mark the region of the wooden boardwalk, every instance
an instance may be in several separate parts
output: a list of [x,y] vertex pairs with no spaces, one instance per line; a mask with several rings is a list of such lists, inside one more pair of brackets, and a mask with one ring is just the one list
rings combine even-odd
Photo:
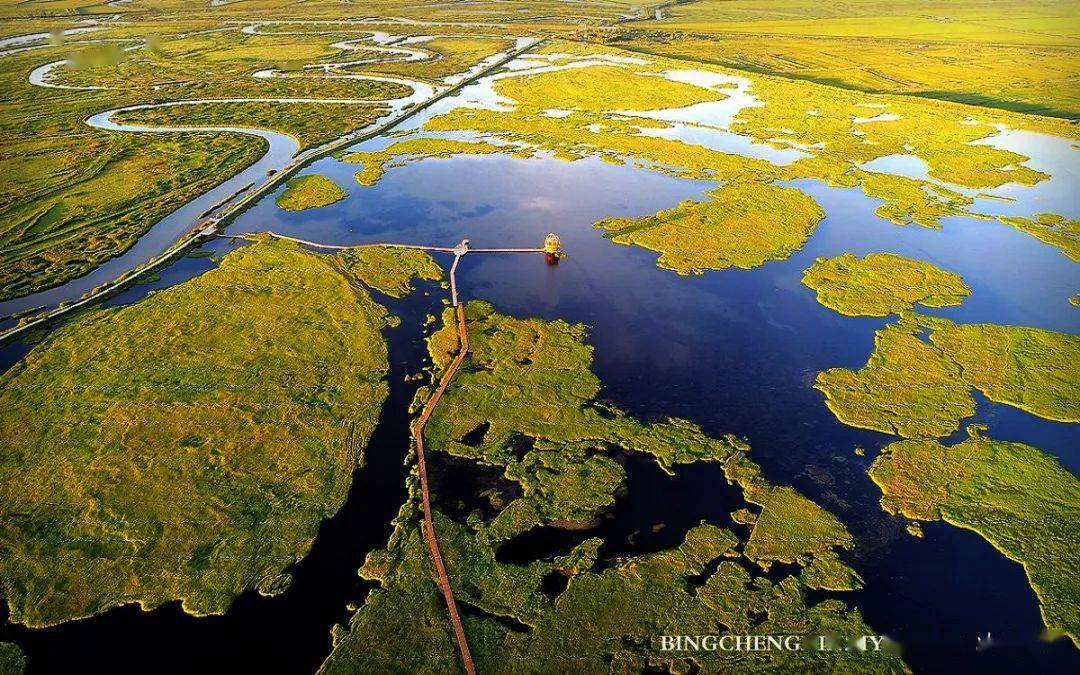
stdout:
[[[355,248],[378,247],[416,249],[434,252],[454,253],[454,258],[449,273],[452,305],[455,311],[457,324],[458,350],[448,367],[442,375],[434,392],[425,404],[413,430],[416,445],[418,474],[421,495],[422,521],[421,529],[433,563],[437,584],[445,600],[463,669],[467,675],[475,675],[475,668],[448,573],[439,546],[432,515],[431,500],[426,464],[426,454],[424,444],[424,430],[450,383],[459,370],[469,351],[469,342],[464,309],[459,299],[456,280],[456,272],[461,258],[470,253],[544,253],[544,248],[470,248],[468,240],[464,240],[455,247],[443,247],[390,243],[377,243],[358,245],[344,245],[324,244],[266,231],[262,234],[322,250],[346,250]],[[260,235],[256,234],[241,234],[234,237],[251,240]]]
[[[448,574],[440,551],[432,516],[423,437],[424,428],[438,404],[447,387],[466,357],[469,348],[463,305],[455,304],[458,329],[458,352],[441,378],[438,386],[425,405],[414,429],[423,514],[422,529],[435,569],[438,585],[446,603],[464,671],[469,675],[475,675],[475,669]],[[460,257],[455,255],[455,265]]]
[[430,493],[426,468],[426,458],[423,438],[426,425],[439,403],[449,384],[460,368],[469,351],[469,342],[464,309],[459,300],[456,282],[457,267],[462,257],[470,253],[543,253],[544,249],[513,248],[491,249],[471,249],[468,240],[464,240],[452,249],[409,246],[429,250],[454,252],[454,259],[449,272],[451,292],[451,300],[457,319],[458,351],[442,376],[436,389],[426,403],[414,429],[417,451],[417,459],[423,517],[422,529],[436,572],[438,585],[446,603],[464,671],[469,675],[475,675],[475,669],[451,583],[439,547],[430,504]]

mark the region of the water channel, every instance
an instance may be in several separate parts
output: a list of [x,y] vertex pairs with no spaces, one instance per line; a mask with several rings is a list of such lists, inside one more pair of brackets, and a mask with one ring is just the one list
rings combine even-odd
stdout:
[[[565,162],[546,155],[530,159],[485,155],[429,159],[391,168],[375,186],[362,189],[351,177],[359,167],[326,157],[303,171],[328,176],[350,193],[342,202],[311,211],[283,212],[266,196],[229,226],[229,233],[271,231],[325,243],[354,244],[382,241],[450,245],[468,237],[474,246],[537,246],[549,230],[559,233],[569,256],[555,268],[538,259],[471,255],[463,258],[457,277],[462,296],[488,300],[502,313],[586,323],[604,399],[645,420],[674,416],[690,419],[712,435],[733,433],[746,438],[769,479],[794,486],[842,518],[857,538],[851,561],[866,580],[866,589],[849,596],[871,626],[902,644],[904,658],[918,672],[1077,672],[1080,654],[1068,641],[1042,642],[1038,603],[1020,565],[1007,560],[978,535],[940,522],[925,525],[925,539],[915,539],[877,505],[880,493],[865,474],[877,451],[893,438],[839,424],[811,385],[817,373],[831,367],[859,368],[872,350],[874,332],[889,320],[844,317],[822,306],[799,279],[816,257],[885,250],[925,260],[962,275],[973,292],[960,306],[932,312],[959,322],[994,322],[1080,333],[1080,317],[1067,301],[1080,287],[1076,266],[1057,250],[998,222],[962,217],[945,218],[942,230],[896,226],[873,215],[879,202],[859,192],[804,179],[790,184],[815,198],[827,214],[805,247],[790,258],[749,271],[731,270],[683,278],[655,266],[656,253],[611,244],[591,224],[602,217],[646,215],[702,195],[716,184],[593,159]],[[429,286],[402,301],[383,299],[405,323],[386,333],[391,349],[390,398],[345,507],[323,525],[311,554],[295,566],[293,587],[277,599],[244,593],[224,617],[192,618],[171,604],[149,613],[129,606],[46,630],[0,626],[0,639],[22,644],[33,670],[70,666],[123,672],[140,670],[165,654],[181,668],[219,668],[228,663],[311,672],[329,651],[331,625],[348,619],[347,603],[361,603],[366,589],[354,575],[366,552],[385,544],[396,509],[405,498],[402,461],[408,448],[406,408],[416,385],[402,381],[424,364],[423,316],[439,309],[440,288]],[[715,467],[685,468],[672,477],[629,461],[628,493],[590,536],[602,536],[611,556],[670,546],[700,519],[730,525],[731,490]],[[1008,132],[996,140],[1056,177],[1037,188],[1000,187],[1014,202],[982,200],[1002,213],[1027,215],[1046,210],[1077,216],[1076,177],[1057,178],[1074,170],[1076,150],[1059,138]],[[987,436],[1036,444],[1076,474],[1080,466],[1078,430],[977,397],[977,422],[988,425]],[[687,142],[788,163],[794,154],[752,143],[721,128],[698,127],[701,113],[723,118],[723,110],[713,109],[665,118],[687,123],[668,132]],[[126,303],[211,268],[212,259],[189,256],[166,268],[158,281],[126,290],[109,304]],[[515,563],[545,557],[586,535],[537,534],[503,554]],[[481,81],[402,125],[408,131],[455,105],[492,104],[490,81]],[[906,159],[893,159],[867,168],[901,173],[921,170]],[[5,369],[29,349],[18,341],[0,350]],[[977,654],[974,639],[990,631],[1001,646]],[[145,246],[167,243],[170,229],[154,227]],[[219,239],[206,247],[218,255],[239,244]],[[223,194],[251,179],[241,174],[217,189]],[[395,140],[382,137],[360,145],[376,150]],[[446,500],[469,502],[471,488]]]

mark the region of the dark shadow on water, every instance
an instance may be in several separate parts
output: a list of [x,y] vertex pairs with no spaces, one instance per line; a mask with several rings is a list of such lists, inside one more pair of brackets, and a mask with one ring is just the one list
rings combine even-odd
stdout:
[[496,559],[501,562],[524,564],[538,560],[551,560],[567,553],[590,537],[604,540],[599,550],[599,567],[608,566],[619,557],[653,552],[680,546],[689,530],[703,522],[731,529],[743,528],[731,519],[731,512],[745,506],[739,487],[728,484],[719,465],[708,463],[676,468],[674,477],[663,472],[651,457],[638,454],[619,454],[626,471],[626,482],[610,511],[600,516],[598,524],[580,529],[569,529],[552,526],[538,526],[506,541],[496,549]]
[[431,452],[427,462],[432,501],[435,508],[458,521],[464,521],[470,513],[478,512],[485,522],[489,522],[511,501],[521,496],[523,491],[519,484],[504,477],[502,467],[479,464],[473,461],[454,457],[442,452]]

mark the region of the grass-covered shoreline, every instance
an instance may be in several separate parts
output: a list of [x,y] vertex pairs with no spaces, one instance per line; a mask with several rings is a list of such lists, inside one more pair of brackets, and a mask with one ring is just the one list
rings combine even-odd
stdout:
[[320,521],[341,506],[386,395],[387,350],[380,332],[387,324],[388,313],[326,258],[277,240],[263,240],[225,256],[220,267],[127,307],[90,311],[57,330],[0,378],[0,550],[0,584],[14,621],[40,627],[86,616],[133,601],[149,608],[180,598],[186,611],[197,614],[223,613],[237,593],[252,588],[279,593],[289,582],[281,572],[308,550]]

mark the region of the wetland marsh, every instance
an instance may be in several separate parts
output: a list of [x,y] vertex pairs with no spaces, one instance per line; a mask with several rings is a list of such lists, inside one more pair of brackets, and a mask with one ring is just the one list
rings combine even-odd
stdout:
[[[472,349],[425,430],[436,530],[478,671],[551,672],[783,670],[873,672],[1070,672],[1080,667],[1075,580],[1080,422],[1076,133],[1069,121],[1017,111],[1038,94],[1020,67],[992,107],[954,103],[976,78],[945,69],[923,86],[878,86],[856,67],[835,83],[819,76],[836,52],[794,71],[747,48],[732,64],[733,37],[710,46],[703,27],[726,3],[687,3],[652,21],[617,3],[436,3],[422,10],[385,2],[396,18],[340,21],[340,8],[316,1],[305,21],[275,22],[273,16],[224,4],[190,17],[188,27],[109,64],[53,70],[47,82],[86,89],[47,89],[75,111],[68,127],[143,151],[166,141],[199,172],[208,164],[185,147],[232,164],[192,187],[194,200],[132,190],[158,210],[122,221],[107,255],[67,258],[52,225],[78,250],[93,232],[66,209],[1,234],[5,254],[43,271],[12,271],[4,313],[56,306],[154,257],[205,215],[225,214],[221,234],[95,307],[0,348],[0,492],[2,500],[0,661],[44,673],[81,665],[127,673],[168,651],[184,669],[230,666],[294,672],[457,672],[461,663],[421,532],[412,416],[454,356],[457,337],[444,253],[368,246],[330,253],[261,236],[264,231],[340,247],[380,244],[535,248],[556,231],[567,255],[555,266],[536,256],[465,254],[455,267]],[[780,633],[888,636],[883,653],[673,654],[658,650],[658,634]],[[20,92],[30,67],[54,62],[67,47],[16,40]],[[19,179],[51,194],[68,178],[24,171]],[[777,48],[796,51],[845,36],[792,37]],[[10,210],[44,208],[10,181]],[[488,73],[468,79],[516,45],[530,50]],[[136,29],[118,24],[83,37],[128,39]],[[414,108],[382,134],[349,136]],[[1057,112],[1076,105],[1066,94],[1044,99]],[[139,133],[160,127],[198,126],[199,132]],[[997,646],[977,652],[974,639],[990,632]],[[875,49],[894,54],[893,36],[879,36]]]

